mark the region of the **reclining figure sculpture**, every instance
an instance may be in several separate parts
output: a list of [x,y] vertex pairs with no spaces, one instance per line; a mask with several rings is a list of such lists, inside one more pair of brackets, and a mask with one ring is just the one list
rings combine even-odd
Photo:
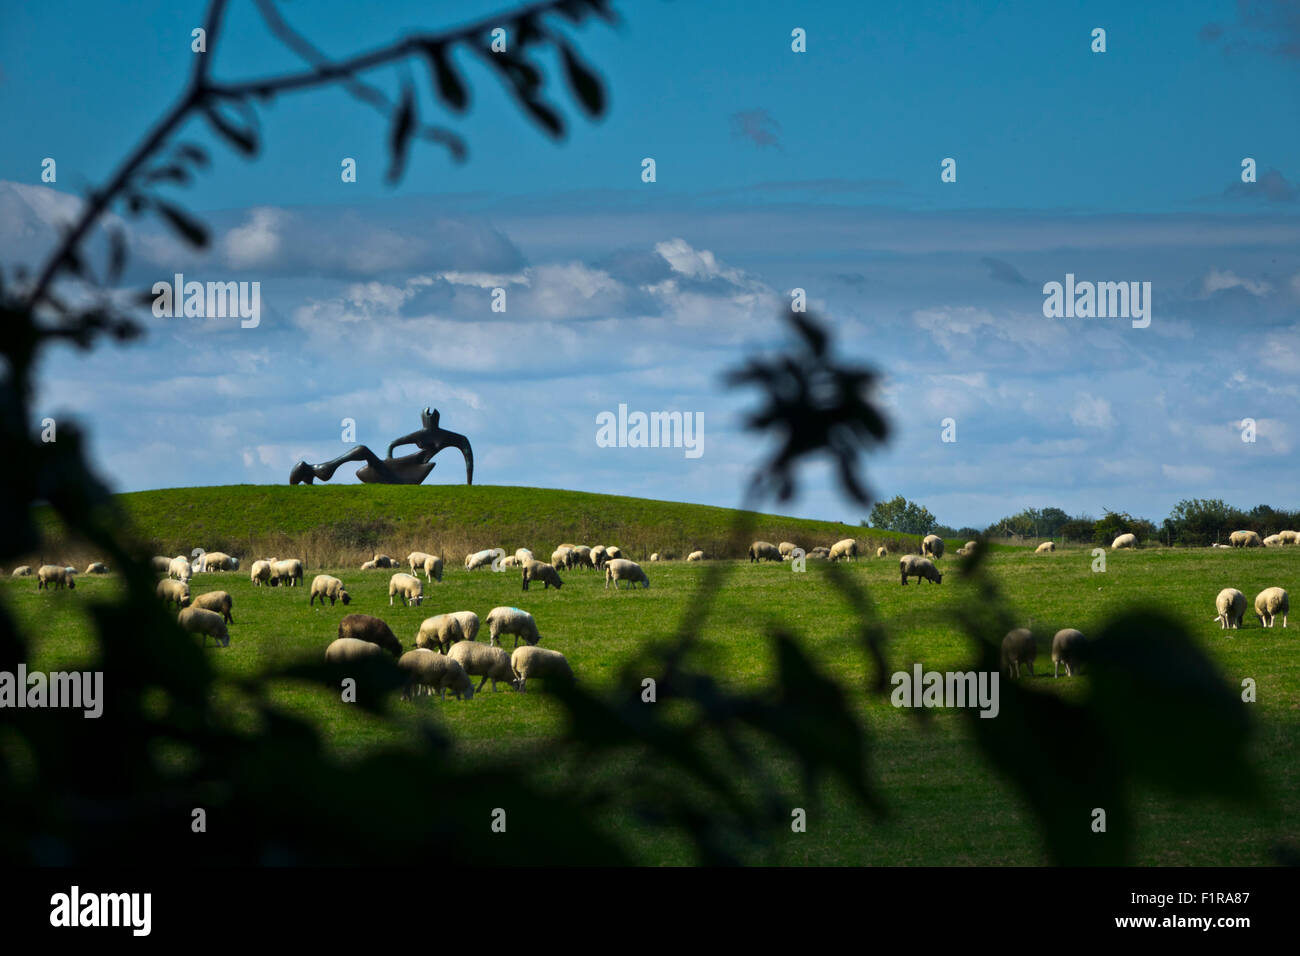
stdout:
[[[467,484],[472,484],[473,470],[473,457],[471,445],[466,436],[439,427],[439,412],[426,407],[421,414],[423,427],[396,439],[388,445],[387,458],[380,460],[366,445],[360,445],[332,460],[315,466],[301,460],[291,469],[290,484],[313,483],[316,478],[327,482],[343,463],[363,461],[367,463],[355,473],[361,481],[369,483],[421,484],[436,465],[430,460],[445,447],[456,447],[462,452],[466,465]],[[419,451],[396,458],[392,457],[394,448],[408,444],[416,445]]]

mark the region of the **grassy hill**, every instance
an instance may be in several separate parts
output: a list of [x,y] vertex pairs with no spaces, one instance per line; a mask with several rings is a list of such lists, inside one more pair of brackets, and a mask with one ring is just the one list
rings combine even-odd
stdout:
[[[401,558],[411,550],[431,550],[451,561],[486,547],[529,547],[542,558],[561,542],[618,544],[630,556],[641,561],[657,550],[681,557],[698,548],[718,557],[742,557],[728,552],[728,533],[739,513],[725,508],[583,492],[508,486],[280,485],[237,485],[155,490],[116,496],[137,541],[153,554],[189,553],[196,547],[242,555],[294,554],[313,566],[337,566],[357,563],[378,550]],[[895,550],[918,550],[918,537],[824,521],[760,514],[754,516],[754,537],[776,543],[786,539],[807,548],[852,536],[871,548],[884,544]],[[38,518],[52,543],[51,553],[37,558],[59,562],[80,556],[74,542],[65,541],[54,516],[47,511]]]

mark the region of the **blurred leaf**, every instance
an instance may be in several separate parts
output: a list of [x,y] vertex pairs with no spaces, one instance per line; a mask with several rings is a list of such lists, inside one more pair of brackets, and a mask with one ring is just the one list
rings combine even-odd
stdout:
[[163,201],[152,199],[151,203],[176,231],[191,245],[197,248],[206,248],[208,241],[208,232],[205,226],[177,207]]
[[415,128],[415,112],[414,93],[409,83],[403,85],[402,99],[393,115],[389,141],[390,165],[385,179],[391,184],[400,180],[406,165],[411,136]]
[[449,108],[458,113],[466,110],[469,100],[466,88],[450,62],[448,52],[444,46],[436,44],[427,44],[425,48],[426,57],[434,73],[438,96]]
[[206,151],[197,145],[190,143],[182,143],[177,145],[175,151],[175,155],[180,158],[188,161],[197,166],[206,168],[209,165],[210,161]]
[[589,115],[597,118],[603,114],[605,106],[603,88],[598,78],[581,62],[568,44],[561,42],[559,46],[570,85],[575,95]]
[[[240,152],[249,157],[256,155],[259,147],[255,125],[250,120],[242,129],[222,114],[219,107],[210,103],[203,106],[203,114],[215,131],[229,142]],[[234,102],[244,110],[247,119],[251,112],[242,99]]]
[[112,227],[108,230],[109,250],[108,282],[113,285],[118,281],[126,264],[127,252],[127,246],[124,231],[118,227]]
[[558,113],[541,101],[531,100],[523,100],[523,105],[538,123],[554,138],[562,138],[564,131],[563,122]]

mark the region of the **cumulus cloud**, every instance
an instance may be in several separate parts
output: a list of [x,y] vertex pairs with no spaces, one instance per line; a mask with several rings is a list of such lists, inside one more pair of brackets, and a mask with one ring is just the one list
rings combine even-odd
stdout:
[[247,268],[269,264],[280,250],[281,240],[279,230],[286,218],[281,211],[271,207],[259,207],[252,210],[246,223],[227,232],[220,243],[226,263],[236,268]]
[[1110,403],[1107,399],[1084,392],[1076,393],[1070,413],[1071,420],[1077,425],[1084,428],[1105,429],[1113,425],[1114,421]]
[[1202,296],[1209,296],[1221,291],[1229,289],[1240,288],[1257,297],[1263,297],[1273,290],[1271,285],[1265,281],[1259,280],[1252,280],[1240,277],[1230,270],[1220,270],[1212,267],[1202,280]]

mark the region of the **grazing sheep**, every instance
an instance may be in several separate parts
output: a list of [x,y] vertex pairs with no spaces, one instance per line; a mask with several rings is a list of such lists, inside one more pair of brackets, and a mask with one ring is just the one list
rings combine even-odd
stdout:
[[778,544],[778,550],[783,560],[791,560],[793,551],[799,546],[791,542],[784,541]]
[[400,567],[400,563],[394,559],[384,554],[374,554],[372,559],[375,563],[375,567],[384,569]]
[[534,559],[534,554],[530,549],[521,547],[514,552],[514,557],[519,561],[521,565],[526,562]]
[[623,554],[620,548],[616,546],[606,546],[605,551],[605,561],[622,558]]
[[829,560],[836,561],[851,559],[855,560],[859,553],[859,549],[857,541],[852,538],[847,538],[839,540],[831,547],[830,551]]
[[634,587],[636,582],[643,582],[643,588],[650,587],[648,577],[639,565],[629,560],[621,559],[615,559],[606,563],[606,589],[610,588],[611,581],[617,591],[619,580],[626,581],[629,588]]
[[1061,664],[1065,664],[1067,671],[1067,676],[1073,676],[1075,671],[1078,670],[1086,639],[1082,633],[1076,629],[1066,628],[1058,631],[1054,636],[1052,644],[1052,659],[1054,666],[1054,678],[1059,676],[1059,668]]
[[701,550],[694,550],[686,558],[687,562],[700,562],[706,560],[705,552]]
[[1230,534],[1229,539],[1231,546],[1235,548],[1248,547],[1262,547],[1262,542],[1258,533],[1251,531],[1235,531]]
[[921,543],[921,554],[936,559],[943,557],[945,547],[943,539],[936,535],[932,534],[928,534],[923,539]]
[[929,558],[922,557],[915,555],[905,555],[900,560],[901,584],[906,587],[908,577],[915,575],[918,579],[918,587],[922,577],[936,584],[942,584],[942,575]]
[[33,573],[32,567],[24,565],[15,568],[10,576],[31,576]]
[[229,571],[238,570],[239,560],[223,552],[205,552],[200,559],[200,570],[209,572],[216,571]]
[[579,546],[575,544],[571,543],[562,543],[557,546],[556,550],[576,550]]
[[568,569],[573,548],[562,547],[556,549],[552,554],[550,563],[555,569],[563,568]]
[[303,579],[304,569],[303,562],[297,559],[276,560],[272,565],[272,576],[286,586],[292,586],[301,585]]
[[1254,602],[1255,612],[1263,627],[1271,628],[1277,615],[1281,615],[1283,619],[1283,627],[1287,628],[1287,616],[1289,612],[1289,597],[1287,592],[1279,587],[1271,587],[1265,589],[1258,594]]
[[378,563],[372,559],[365,562],[360,566],[361,571],[378,569]]
[[1054,542],[1048,541],[1049,542],[1044,542],[1037,546],[1035,553],[1050,553],[1055,551],[1055,546]]
[[969,541],[962,546],[958,548],[956,553],[960,556],[966,556],[973,553],[977,546],[977,542],[973,541]]
[[338,626],[338,638],[355,638],[376,644],[397,658],[402,652],[402,646],[389,627],[383,620],[369,615],[354,613],[342,618]]
[[177,622],[185,631],[203,635],[203,646],[206,646],[207,637],[211,637],[223,647],[229,647],[230,638],[222,614],[207,609],[190,606],[180,611]]
[[233,600],[230,594],[223,590],[204,593],[192,599],[191,607],[206,609],[221,614],[225,622],[233,623],[232,609],[233,605]]
[[660,562],[660,556],[659,552],[653,552],[650,556],[649,560],[652,562]]
[[1118,536],[1114,539],[1111,546],[1111,550],[1126,549],[1135,549],[1137,546],[1137,539],[1135,534],[1131,533],[1126,533]]
[[516,637],[514,647],[517,647],[521,638],[528,644],[534,645],[540,642],[540,636],[533,616],[528,612],[512,607],[498,606],[487,615],[490,637],[489,645],[500,646],[499,637],[504,634],[512,634]]
[[345,606],[349,604],[351,599],[341,580],[333,576],[321,574],[314,577],[309,598],[309,606],[314,606],[314,602],[318,597],[322,602],[323,607],[327,597],[332,608],[337,600],[341,600]]
[[1279,534],[1273,534],[1263,538],[1262,543],[1264,547],[1278,547],[1283,545],[1284,543]]
[[399,573],[391,575],[389,588],[390,606],[392,606],[394,597],[401,596],[408,606],[421,606],[423,597],[423,585],[418,578],[406,573]]
[[109,568],[104,564],[100,562],[94,562],[89,564],[85,572],[88,575],[95,574],[97,575],[109,573]]
[[522,589],[525,591],[529,590],[529,582],[535,580],[542,581],[546,590],[552,587],[558,590],[562,588],[563,583],[556,570],[552,565],[530,559],[523,564],[522,577]]
[[279,578],[275,575],[272,562],[265,560],[256,560],[250,567],[250,579],[253,586],[273,586],[278,584]]
[[819,546],[812,549],[806,553],[805,558],[812,560],[829,560],[830,548],[823,546]]
[[1247,607],[1246,596],[1238,590],[1233,588],[1225,588],[1217,595],[1215,603],[1217,614],[1215,621],[1221,624],[1221,629],[1231,628],[1239,629]]
[[459,615],[473,612],[453,612],[430,617],[423,621],[416,636],[415,647],[420,648],[436,649],[445,654],[454,643],[473,639],[465,634]]
[[[881,546],[876,549],[876,556],[879,558],[888,557],[888,552],[887,547]],[[833,555],[833,549],[832,552]]]
[[178,556],[171,559],[169,563],[168,572],[169,577],[183,581],[188,581],[192,575],[193,571],[192,567],[188,558],[184,556]]
[[373,642],[352,638],[337,638],[326,648],[325,659],[327,663],[345,663],[374,656],[382,656],[386,653],[383,648]]
[[477,614],[471,611],[448,612],[460,621],[461,629],[464,639],[472,641],[476,640],[480,627],[480,620]]
[[590,558],[595,569],[602,569],[604,564],[608,557],[605,546],[597,545],[590,550]]
[[1300,532],[1289,530],[1283,530],[1278,533],[1278,536],[1284,545],[1295,545],[1300,544]]
[[422,687],[429,693],[437,692],[444,702],[449,689],[455,697],[465,700],[472,699],[474,692],[473,683],[458,661],[425,648],[417,648],[403,654],[398,661],[398,667],[408,674],[408,683],[403,692],[403,699],[409,699],[415,689]]
[[184,608],[189,606],[191,601],[190,589],[188,583],[167,578],[159,581],[156,587],[156,594],[166,604],[174,602],[178,608]]
[[526,692],[526,682],[530,677],[565,683],[571,685],[575,680],[572,670],[564,655],[555,651],[534,646],[523,646],[515,649],[511,656],[511,667],[516,679],[517,689],[521,692]]
[[427,559],[432,556],[428,553],[420,551],[413,551],[408,555],[407,560],[411,574],[415,575],[423,568]]
[[171,558],[164,556],[155,556],[150,559],[151,571],[158,572],[167,573],[169,569]]
[[519,568],[523,566],[523,560],[514,555],[510,555],[502,558],[497,566],[502,569],[508,569]]
[[777,546],[765,541],[756,541],[751,544],[748,553],[750,563],[756,563],[763,560],[779,562],[782,560],[781,553]]
[[1031,676],[1034,676],[1034,662],[1036,658],[1036,642],[1030,630],[1023,628],[1017,628],[1008,632],[1001,645],[1001,669],[1018,679],[1021,665],[1026,665]]
[[465,570],[470,571],[486,566],[490,567],[494,558],[503,553],[498,549],[486,549],[466,556],[464,564]]
[[516,681],[511,664],[511,656],[505,652],[503,648],[480,644],[473,641],[462,640],[454,644],[450,649],[448,656],[459,663],[467,675],[483,677],[474,692],[479,693],[487,681],[491,680],[493,693],[497,690],[496,685],[499,680],[510,685],[512,689],[517,689]]
[[74,577],[69,568],[52,565],[43,565],[37,570],[38,584],[38,589],[49,589],[52,585],[57,589],[69,588],[74,590],[75,586]]
[[443,575],[443,561],[441,557],[436,555],[428,555],[423,566],[426,576],[426,580],[435,580],[441,583]]

